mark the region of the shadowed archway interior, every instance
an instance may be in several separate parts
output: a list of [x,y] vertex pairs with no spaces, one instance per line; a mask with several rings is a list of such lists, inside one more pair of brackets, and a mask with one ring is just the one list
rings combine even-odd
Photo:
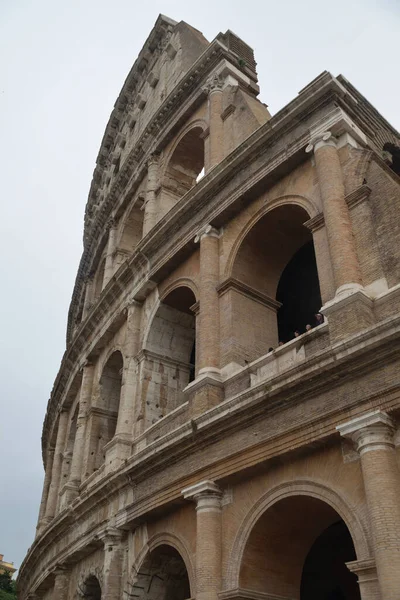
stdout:
[[93,574],[86,579],[82,590],[80,590],[81,594],[80,595],[86,600],[101,600],[102,596],[101,592],[101,588],[98,580]]
[[140,600],[186,600],[191,597],[189,579],[185,564],[182,558],[177,550],[170,546],[165,544],[158,547],[148,554],[140,568],[128,590],[128,597]]
[[303,333],[307,324],[315,325],[315,314],[321,308],[321,299],[317,269],[314,247],[312,239],[298,250],[288,263],[283,271],[278,285],[276,299],[282,304],[277,313],[278,321],[278,332],[279,340],[286,342],[293,338],[295,329]]
[[345,523],[331,506],[316,498],[300,495],[282,499],[265,511],[255,524],[248,538],[243,555],[240,572],[240,588],[298,600],[361,600],[356,576],[348,571],[345,563],[356,559],[353,542]]

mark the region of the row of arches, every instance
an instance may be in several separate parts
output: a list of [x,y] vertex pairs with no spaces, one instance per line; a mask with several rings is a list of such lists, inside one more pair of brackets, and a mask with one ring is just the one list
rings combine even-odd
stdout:
[[[322,500],[311,496],[294,494],[279,500],[263,512],[252,526],[242,547],[229,566],[229,571],[235,574],[233,581],[226,580],[233,590],[238,588],[251,597],[259,593],[270,597],[295,600],[362,600],[356,575],[346,566],[356,560],[356,551],[352,536],[345,522],[333,506]],[[186,600],[195,597],[194,570],[192,557],[182,543],[167,543],[163,540],[159,543],[152,544],[150,539],[148,551],[143,558],[138,557],[138,561],[122,593],[123,598],[136,598],[140,600]],[[91,600],[102,600],[101,586],[96,576],[90,575],[82,587],[81,596]]]
[[[226,355],[221,352],[221,359],[226,364],[233,362],[243,365],[268,353],[270,349],[290,340],[296,330],[304,331],[307,324],[314,324],[314,315],[322,305],[315,252],[311,232],[303,225],[310,215],[298,204],[286,204],[275,208],[262,216],[246,231],[235,252],[231,267],[232,276],[253,292],[247,295],[231,295],[227,312],[233,317],[223,334],[230,341]],[[137,408],[132,435],[141,433],[186,402],[184,390],[196,376],[196,359],[198,352],[197,288],[188,280],[180,279],[175,288],[166,291],[152,316],[143,340],[141,356],[138,365],[136,396],[129,399]],[[114,349],[102,366],[91,399],[91,445],[86,450],[88,457],[84,479],[100,468],[105,460],[106,446],[115,436],[123,385],[124,359],[120,349]],[[67,481],[74,446],[79,406],[72,413],[65,451],[63,482]],[[254,291],[259,295],[254,301]],[[222,313],[226,308],[221,302]],[[224,329],[223,315],[220,320]]]
[[[186,128],[165,157],[164,164],[158,175],[157,190],[157,220],[169,211],[199,180],[204,175],[205,155],[203,133],[206,127],[205,121],[196,121]],[[130,256],[144,235],[144,219],[145,209],[142,198],[146,195],[145,188],[142,193],[130,207],[122,218],[118,227],[115,245],[113,249],[114,258],[113,273]],[[105,247],[93,277],[93,287],[90,294],[92,303],[98,299],[105,284],[106,254],[107,249]]]

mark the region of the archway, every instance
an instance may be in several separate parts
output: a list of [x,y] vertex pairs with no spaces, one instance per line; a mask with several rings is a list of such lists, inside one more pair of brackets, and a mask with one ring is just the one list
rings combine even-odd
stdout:
[[142,209],[142,203],[137,199],[128,209],[121,225],[120,237],[117,246],[117,250],[115,260],[115,266],[114,271],[116,271],[120,265],[125,260],[127,256],[131,255],[135,248],[142,238],[143,232],[143,226],[144,212]]
[[201,126],[196,126],[191,129],[180,139],[168,161],[162,180],[160,207],[161,216],[167,212],[170,208],[195,185],[199,176],[204,168],[204,141],[202,136],[203,130]]
[[249,230],[242,241],[236,253],[231,272],[234,283],[230,295],[228,308],[232,314],[232,334],[237,354],[234,358],[235,362],[251,361],[268,352],[269,347],[276,347],[282,335],[287,342],[293,336],[296,329],[303,331],[306,324],[313,321],[313,315],[321,306],[319,283],[312,236],[304,224],[309,219],[309,215],[304,208],[296,204],[284,204],[273,209],[262,216]]
[[354,547],[349,531],[340,516],[332,507],[321,500],[308,496],[297,495],[285,498],[277,502],[265,511],[255,524],[248,538],[243,553],[240,571],[240,588],[253,591],[274,594],[280,597],[296,600],[361,600],[356,576],[348,571],[346,563],[356,559]]
[[96,432],[98,442],[96,455],[95,470],[104,462],[105,456],[104,446],[114,437],[116,428],[121,394],[123,366],[123,358],[120,351],[114,351],[108,359],[103,369],[99,382],[99,388],[96,403],[96,408],[101,410],[96,411],[96,419],[97,423]]
[[188,286],[180,286],[169,293],[160,304],[152,321],[144,347],[144,359],[141,364],[142,398],[142,410],[146,428],[182,404],[184,400],[183,390],[194,377],[195,359],[195,317],[191,307],[197,302],[193,292]]
[[286,342],[293,338],[295,330],[304,333],[307,324],[314,325],[315,321],[315,315],[321,307],[321,300],[314,247],[312,239],[303,245],[294,255],[283,270],[277,289],[276,298],[281,305],[277,312],[278,324],[278,339]]
[[129,587],[128,593],[129,597],[133,597],[138,600],[188,600],[191,596],[189,578],[185,564],[179,552],[171,546],[164,544],[156,548],[152,551],[148,553],[140,568],[134,577],[132,582]]
[[101,588],[98,579],[94,575],[90,575],[85,581],[79,595],[87,600],[101,600],[102,596],[101,592]]

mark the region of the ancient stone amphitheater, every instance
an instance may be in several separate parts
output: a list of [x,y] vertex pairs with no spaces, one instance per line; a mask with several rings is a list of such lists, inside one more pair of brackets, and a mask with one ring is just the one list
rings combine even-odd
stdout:
[[157,600],[400,600],[400,477],[396,447],[400,414],[400,139],[398,133],[344,77],[323,72],[273,117],[259,100],[255,59],[251,48],[230,30],[209,42],[194,27],[159,16],[117,99],[101,144],[85,214],[84,247],[70,306],[66,351],[47,407],[42,440],[45,477],[36,538],[20,568],[19,599]]

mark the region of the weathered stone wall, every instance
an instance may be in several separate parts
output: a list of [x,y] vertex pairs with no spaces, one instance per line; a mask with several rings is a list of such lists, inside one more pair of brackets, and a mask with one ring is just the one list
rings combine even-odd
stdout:
[[[75,324],[50,401],[42,435],[46,470],[37,537],[19,574],[20,598],[118,600],[136,597],[157,600],[272,598],[303,600],[306,559],[317,540],[338,523],[351,551],[342,561],[339,579],[350,598],[396,600],[399,580],[400,477],[396,445],[400,415],[399,320],[399,222],[400,182],[377,152],[376,139],[393,139],[393,131],[370,106],[360,115],[335,78],[324,72],[273,118],[258,100],[253,51],[230,31],[209,43],[192,27],[160,17],[136,64],[135,95],[124,109],[119,98],[103,141],[86,218],[85,249],[71,306]],[[325,323],[278,347],[277,291],[284,269],[297,252],[313,241]],[[202,166],[206,175],[195,182]]]

